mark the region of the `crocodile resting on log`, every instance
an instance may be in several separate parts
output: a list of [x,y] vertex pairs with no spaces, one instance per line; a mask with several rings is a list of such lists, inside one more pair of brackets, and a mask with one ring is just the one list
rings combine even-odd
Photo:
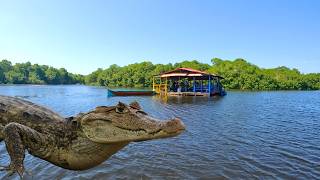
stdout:
[[87,113],[81,113],[74,117],[64,118],[58,114],[48,109],[25,100],[13,97],[4,96],[0,96],[0,141],[5,140],[6,148],[11,160],[10,164],[6,167],[2,167],[2,170],[6,170],[11,174],[16,172],[22,177],[24,173],[24,167],[23,163],[26,149],[32,155],[47,161],[55,165],[66,169],[75,170],[83,170],[91,168],[98,165],[104,161],[131,142],[156,139],[176,136],[186,129],[181,120],[176,118],[168,121],[160,121],[151,117],[141,109],[138,103],[134,102],[129,105],[119,102],[119,104],[111,107],[103,106],[96,107],[96,109]]

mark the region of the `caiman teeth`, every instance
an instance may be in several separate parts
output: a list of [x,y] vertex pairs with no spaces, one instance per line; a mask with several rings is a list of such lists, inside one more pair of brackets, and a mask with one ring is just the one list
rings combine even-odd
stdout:
[[161,131],[163,130],[161,129],[156,130],[158,131],[148,132],[147,130],[143,129],[132,129],[121,127],[116,126],[118,127],[116,128],[119,128],[123,130],[129,131],[135,133],[141,132],[142,131],[148,134],[153,135],[154,135],[160,132]]
[[133,132],[137,132],[142,131],[146,133],[148,132],[144,129],[131,129],[117,126],[116,127],[121,129],[124,130]]
[[154,135],[160,132],[161,131],[163,130],[161,129],[158,130],[150,133],[148,134]]

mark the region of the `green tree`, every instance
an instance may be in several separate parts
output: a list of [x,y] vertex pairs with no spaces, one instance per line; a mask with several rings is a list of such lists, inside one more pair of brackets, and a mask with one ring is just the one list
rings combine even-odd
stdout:
[[175,63],[174,65],[174,68],[190,68],[202,71],[207,71],[210,67],[210,65],[208,64],[198,62],[200,61],[195,60],[189,61],[186,60],[179,63]]
[[59,70],[55,69],[56,68],[49,67],[45,72],[46,80],[48,84],[59,84],[60,82],[60,77]]
[[11,70],[12,70],[12,65],[10,61],[6,60],[2,60],[1,62],[0,60],[0,84],[8,82],[6,80],[5,73]]
[[18,72],[13,70],[10,71],[5,73],[5,77],[7,81],[13,84],[24,84],[25,82],[25,76],[22,72]]

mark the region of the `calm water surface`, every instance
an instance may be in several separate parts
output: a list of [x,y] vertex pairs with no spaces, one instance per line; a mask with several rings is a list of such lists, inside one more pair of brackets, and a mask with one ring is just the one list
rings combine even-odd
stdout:
[[[287,179],[297,178],[302,179],[320,179],[320,91],[314,91],[242,92],[230,92],[224,98],[203,98],[199,97],[159,99],[155,97],[119,97],[107,98],[106,89],[97,87],[81,86],[24,86],[0,86],[0,94],[20,97],[48,107],[65,116],[71,116],[81,112],[86,112],[100,105],[113,105],[120,101],[128,103],[135,100],[139,101],[145,111],[154,116],[163,119],[167,119],[176,116],[182,118],[187,127],[186,133],[174,138],[136,143],[132,143],[100,165],[92,169],[78,172],[62,169],[40,159],[27,155],[25,162],[26,169],[31,170],[32,174],[25,179],[153,179],[219,179],[223,178],[242,179],[251,179],[255,178],[264,179],[282,178]],[[0,144],[0,164],[6,164],[10,161],[6,152],[4,144]],[[5,172],[0,172],[0,178],[7,177]],[[16,174],[13,178],[17,178]]]

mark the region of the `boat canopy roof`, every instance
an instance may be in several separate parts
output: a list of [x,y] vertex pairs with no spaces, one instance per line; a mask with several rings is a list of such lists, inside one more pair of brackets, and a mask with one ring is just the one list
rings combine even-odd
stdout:
[[197,79],[208,79],[210,75],[213,78],[225,79],[224,78],[218,75],[213,74],[206,72],[193,69],[189,68],[177,68],[177,69],[170,71],[162,73],[156,76],[157,77],[163,78],[167,77],[165,78],[189,77],[195,77]]

